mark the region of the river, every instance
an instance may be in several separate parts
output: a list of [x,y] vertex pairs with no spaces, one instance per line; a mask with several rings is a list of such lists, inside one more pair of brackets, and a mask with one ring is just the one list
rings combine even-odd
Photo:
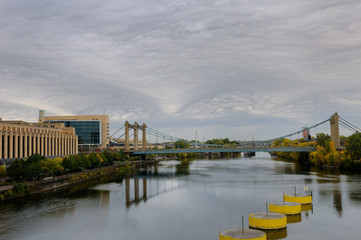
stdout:
[[265,211],[265,202],[282,202],[282,192],[292,193],[295,185],[301,193],[306,185],[313,193],[313,205],[305,208],[301,215],[289,219],[290,223],[285,230],[268,233],[268,239],[285,239],[289,240],[320,239],[336,240],[343,239],[361,239],[361,175],[311,171],[294,163],[274,160],[266,154],[260,154],[253,158],[241,158],[185,161],[163,161],[156,167],[141,169],[133,176],[129,178],[104,179],[95,183],[89,183],[48,194],[23,198],[0,204],[0,240],[71,240],[75,239],[98,240],[143,240],[216,240],[220,230],[240,227],[242,214],[246,218],[251,213]]

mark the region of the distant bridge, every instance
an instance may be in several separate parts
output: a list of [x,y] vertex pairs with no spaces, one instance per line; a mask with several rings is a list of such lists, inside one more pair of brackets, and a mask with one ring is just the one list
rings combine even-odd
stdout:
[[226,153],[231,152],[229,153],[246,152],[310,152],[315,151],[315,147],[254,147],[252,148],[197,148],[175,149],[169,149],[147,150],[137,150],[132,152],[133,155],[138,155],[159,154],[164,154],[187,153]]
[[[196,141],[187,141],[161,132],[151,128],[145,124],[139,125],[138,123],[130,124],[127,120],[125,123],[117,132],[124,128],[124,133],[118,139],[124,136],[125,140],[124,145],[124,152],[134,155],[163,154],[186,153],[229,153],[266,152],[310,152],[315,151],[315,147],[310,147],[308,143],[311,139],[308,131],[328,122],[330,123],[331,142],[333,141],[336,149],[343,149],[340,145],[340,140],[339,125],[341,125],[349,130],[353,132],[361,132],[361,129],[342,118],[336,113],[329,118],[309,127],[305,127],[298,131],[279,137],[263,141],[254,141],[242,142],[237,146],[229,146],[200,143]],[[162,139],[164,145],[162,149],[147,149],[147,135],[150,135]],[[289,139],[291,145],[274,147],[271,146],[273,142],[280,139]],[[191,147],[188,148],[176,148],[174,142],[180,141],[181,140]],[[134,130],[133,150],[130,147],[130,130]],[[301,147],[300,140],[300,135],[302,135],[307,143],[307,147]],[[139,130],[142,131],[142,136],[141,140],[142,144],[141,150],[138,143],[139,139]],[[298,139],[298,146],[292,145],[291,140],[292,139]]]

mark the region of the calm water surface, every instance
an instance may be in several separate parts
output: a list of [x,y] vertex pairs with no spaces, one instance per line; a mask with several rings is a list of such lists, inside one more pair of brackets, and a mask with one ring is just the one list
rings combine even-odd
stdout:
[[143,239],[152,240],[205,240],[218,239],[218,234],[221,230],[240,227],[241,216],[247,216],[253,212],[264,211],[266,201],[282,201],[282,193],[293,192],[294,185],[302,192],[306,184],[313,193],[313,206],[305,209],[301,215],[289,219],[290,223],[285,231],[268,233],[269,239],[329,239],[361,239],[361,175],[346,175],[331,173],[310,172],[299,167],[293,163],[272,160],[267,154],[262,157],[221,160],[196,160],[189,162],[170,161],[162,162],[159,166],[141,170],[134,176],[128,179],[113,179],[79,190],[80,186],[62,191],[54,194],[23,199],[0,205],[0,240],[33,240],[52,239],[67,240],[78,239],[97,240],[120,239],[139,240]]

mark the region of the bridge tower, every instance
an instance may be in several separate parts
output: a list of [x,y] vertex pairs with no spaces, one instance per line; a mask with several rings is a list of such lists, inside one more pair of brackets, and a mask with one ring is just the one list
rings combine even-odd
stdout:
[[129,129],[133,129],[134,131],[134,140],[133,142],[134,150],[138,150],[138,133],[139,129],[142,130],[142,147],[145,151],[147,143],[146,138],[146,128],[147,126],[144,122],[143,125],[139,125],[136,121],[134,124],[129,124],[129,122],[127,120],[124,125],[125,127],[125,151],[128,152],[130,151],[129,136]]
[[331,141],[333,141],[336,149],[340,149],[340,143],[339,126],[339,116],[337,112],[333,114],[330,119],[330,123],[331,137]]

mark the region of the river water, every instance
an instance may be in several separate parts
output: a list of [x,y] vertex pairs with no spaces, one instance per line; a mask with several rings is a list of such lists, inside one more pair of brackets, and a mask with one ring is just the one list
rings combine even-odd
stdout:
[[212,240],[217,240],[219,231],[232,228],[239,228],[241,216],[247,217],[251,213],[265,211],[265,202],[282,202],[282,192],[292,193],[295,185],[301,193],[306,185],[313,193],[313,205],[305,207],[301,215],[290,218],[287,229],[275,232],[268,232],[268,239],[326,239],[330,240],[349,239],[361,239],[361,176],[353,174],[348,175],[329,172],[316,172],[301,167],[294,163],[274,160],[265,154],[250,158],[217,159],[213,160],[171,161],[162,162],[156,167],[141,170],[129,178],[105,179],[101,182],[89,183],[53,193],[8,202],[0,204],[0,240],[9,240],[70,240],[74,239],[99,240],[111,240],[116,239],[133,240]]

